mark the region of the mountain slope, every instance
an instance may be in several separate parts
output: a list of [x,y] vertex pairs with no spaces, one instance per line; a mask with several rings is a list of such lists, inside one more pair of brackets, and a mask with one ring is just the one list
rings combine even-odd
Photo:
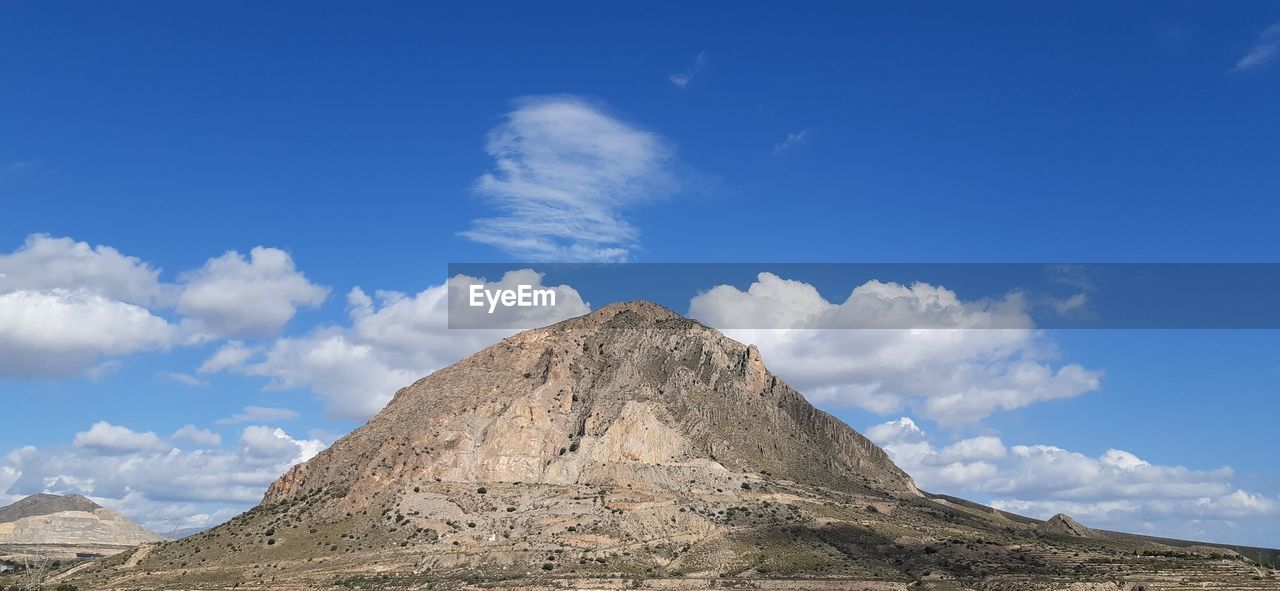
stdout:
[[[678,589],[707,588],[726,578],[734,585],[778,588],[887,589],[925,588],[1053,589],[1084,580],[1108,585],[1171,580],[1213,588],[1267,588],[1269,571],[1227,550],[1180,549],[1141,537],[1066,535],[1053,526],[960,500],[922,494],[878,446],[804,400],[802,396],[768,372],[755,349],[651,303],[617,304],[549,327],[521,333],[406,387],[374,419],[270,485],[261,505],[217,528],[127,556],[113,557],[74,575],[84,588],[454,588],[484,583],[535,588],[616,588],[628,581],[652,580],[655,586]],[[797,586],[768,580],[805,580]]]

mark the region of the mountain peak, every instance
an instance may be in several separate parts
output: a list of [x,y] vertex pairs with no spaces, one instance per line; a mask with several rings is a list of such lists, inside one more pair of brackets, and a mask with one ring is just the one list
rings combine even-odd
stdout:
[[651,301],[627,301],[612,303],[584,315],[569,319],[542,329],[551,331],[573,329],[590,329],[606,327],[620,328],[625,327],[656,326],[674,321],[680,326],[689,326],[698,324],[684,317],[670,309]]
[[92,512],[102,507],[90,499],[81,495],[62,495],[47,493],[38,493],[26,497],[10,505],[0,508],[0,523],[12,522],[22,518],[39,516],[66,511],[79,511]]
[[1058,513],[1041,525],[1041,530],[1051,533],[1076,537],[1091,537],[1095,536],[1095,532],[1089,528],[1081,524],[1068,515],[1062,513]]
[[516,335],[402,389],[379,415],[307,463],[296,467],[268,490],[265,504],[303,496],[326,487],[347,490],[345,505],[361,509],[377,499],[431,482],[521,482],[565,486],[624,485],[655,490],[721,488],[729,474],[766,475],[832,488],[866,487],[891,494],[919,495],[913,483],[875,444],[816,407],[766,369],[757,350],[652,302],[627,302],[609,305],[586,315]]

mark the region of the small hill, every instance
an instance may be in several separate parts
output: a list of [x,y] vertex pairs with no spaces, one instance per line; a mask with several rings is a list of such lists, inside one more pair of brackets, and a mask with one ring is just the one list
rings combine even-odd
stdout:
[[1081,524],[1066,514],[1059,513],[1052,517],[1039,527],[1040,531],[1046,533],[1062,535],[1081,538],[1089,538],[1096,537],[1097,533]]
[[161,537],[143,528],[119,513],[102,507],[86,497],[76,495],[64,496],[43,493],[27,497],[0,509],[0,544],[4,545],[133,546],[144,542],[159,541]]
[[90,512],[103,508],[85,496],[77,495],[61,495],[41,493],[26,497],[10,505],[0,508],[0,523],[12,522],[23,518],[32,517],[67,511],[79,511]]

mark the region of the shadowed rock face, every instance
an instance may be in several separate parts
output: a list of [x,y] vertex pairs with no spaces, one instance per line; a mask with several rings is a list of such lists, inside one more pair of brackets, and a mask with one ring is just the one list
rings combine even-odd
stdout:
[[767,371],[757,350],[654,304],[629,302],[510,338],[402,389],[378,416],[272,484],[258,507],[210,531],[97,562],[65,579],[83,588],[451,589],[495,584],[524,589],[623,588],[640,579],[667,579],[649,587],[678,590],[727,586],[778,589],[975,589],[993,590],[1119,589],[1126,585],[1168,580],[1203,589],[1246,589],[1236,583],[1271,574],[1234,553],[1181,547],[1170,541],[1090,531],[1066,517],[1042,523],[958,499],[926,495],[869,440],[806,402],[803,397]]
[[708,486],[734,473],[767,474],[792,481],[832,487],[865,486],[899,494],[918,495],[910,478],[870,441],[819,409],[766,370],[758,351],[652,303],[610,305],[589,315],[515,336],[402,389],[378,416],[310,461],[295,468],[269,489],[263,503],[272,504],[334,486],[349,490],[347,508],[358,508],[389,489],[433,481],[487,483],[516,482],[567,485],[628,485],[647,489],[687,491],[694,485]]
[[116,512],[103,508],[87,498],[79,495],[67,496],[37,494],[0,509],[0,544],[23,545],[99,545],[130,546],[163,539]]

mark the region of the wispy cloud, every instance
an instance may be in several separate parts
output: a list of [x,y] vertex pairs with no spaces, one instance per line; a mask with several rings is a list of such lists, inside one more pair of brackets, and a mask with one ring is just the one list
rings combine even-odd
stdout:
[[0,176],[23,173],[33,169],[40,163],[36,160],[19,160],[0,165]]
[[165,378],[193,387],[201,387],[208,386],[209,383],[194,376],[188,374],[177,372],[167,372],[162,374]]
[[663,138],[617,119],[601,105],[579,97],[560,95],[520,99],[503,123],[489,133],[486,150],[495,160],[495,170],[478,178],[474,190],[502,213],[498,216],[473,220],[473,228],[460,234],[469,239],[494,246],[518,258],[535,261],[625,261],[638,243],[639,231],[621,215],[626,208],[659,195],[671,188],[672,178],[668,168],[672,153]]
[[793,133],[789,133],[783,141],[775,145],[772,152],[776,155],[804,144],[809,140],[811,133],[807,128]]
[[1263,66],[1271,61],[1280,51],[1280,23],[1276,23],[1264,30],[1255,42],[1249,49],[1237,62],[1232,71],[1242,71]]
[[257,423],[274,422],[294,419],[300,416],[297,412],[289,409],[257,406],[245,406],[242,411],[229,417],[217,420],[217,424]]
[[704,50],[697,54],[693,63],[682,72],[669,75],[668,79],[675,85],[682,88],[686,86],[708,65],[709,61],[708,55]]

